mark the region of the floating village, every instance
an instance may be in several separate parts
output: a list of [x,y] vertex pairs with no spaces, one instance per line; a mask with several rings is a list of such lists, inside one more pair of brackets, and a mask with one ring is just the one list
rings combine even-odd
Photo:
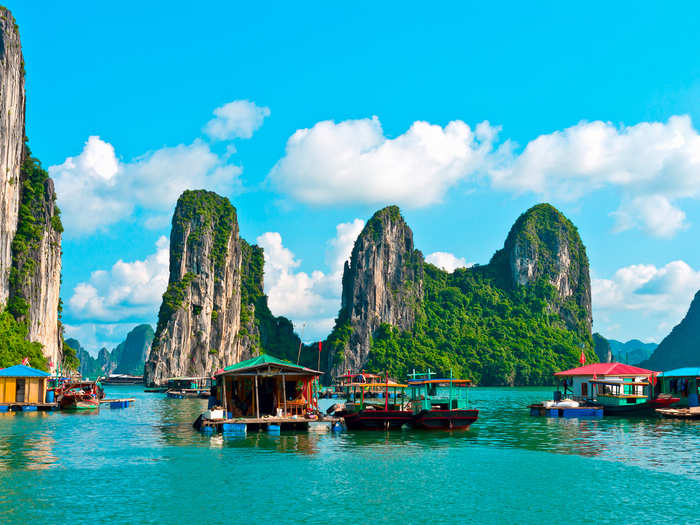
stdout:
[[[362,371],[337,376],[331,386],[321,387],[322,372],[265,354],[219,369],[210,377],[171,377],[163,388],[145,388],[144,392],[163,395],[170,399],[201,398],[207,400],[208,407],[193,423],[193,428],[200,432],[239,435],[260,431],[275,433],[283,431],[393,431],[405,428],[432,430],[466,430],[479,419],[479,408],[470,406],[469,391],[474,386],[469,379],[443,377],[429,370],[424,373],[413,372],[401,383],[385,374]],[[582,354],[582,366],[554,373],[556,388],[551,399],[524,407],[531,415],[554,418],[593,419],[607,417],[656,417],[682,419],[700,419],[700,368],[684,368],[659,372],[616,362],[587,364]],[[93,381],[51,374],[22,364],[0,369],[0,412],[65,411],[98,410],[102,407],[127,408],[135,402],[133,398],[106,398],[103,385],[143,384],[140,376],[113,375]],[[320,399],[331,399],[332,403],[324,412],[319,405]]]

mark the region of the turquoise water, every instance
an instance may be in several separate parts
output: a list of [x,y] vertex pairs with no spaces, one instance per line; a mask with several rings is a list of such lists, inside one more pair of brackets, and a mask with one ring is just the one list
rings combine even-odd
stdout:
[[260,433],[229,439],[199,434],[190,425],[207,404],[203,399],[173,400],[132,387],[107,387],[107,397],[137,397],[136,406],[117,410],[102,408],[98,414],[30,413],[0,414],[0,523],[226,523],[267,521],[289,523],[352,523],[356,522],[409,523],[476,521],[485,523],[658,522],[700,522],[700,422],[681,422],[658,419],[557,420],[529,416],[525,405],[551,396],[550,389],[510,388],[477,388],[470,390],[471,403],[482,411],[471,431],[449,432],[402,431],[391,433],[286,433],[276,436]]

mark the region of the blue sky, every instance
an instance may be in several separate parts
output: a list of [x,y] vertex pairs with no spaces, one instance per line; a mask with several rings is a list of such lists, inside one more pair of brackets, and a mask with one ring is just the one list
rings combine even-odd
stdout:
[[699,77],[697,5],[617,4],[511,3],[392,3],[235,5],[228,2],[120,2],[118,8],[102,2],[7,2],[20,26],[27,72],[27,131],[32,149],[55,178],[66,226],[62,285],[67,331],[91,350],[115,345],[135,323],[154,321],[167,269],[168,220],[178,193],[186,187],[204,187],[228,195],[238,210],[242,236],[267,248],[266,283],[274,313],[291,316],[307,339],[323,336],[338,307],[339,269],[362,222],[381,206],[398,202],[415,235],[416,246],[442,265],[485,263],[502,244],[512,222],[529,206],[546,200],[557,206],[577,225],[588,250],[594,285],[594,328],[610,338],[660,340],[685,313],[691,297],[700,287],[700,247],[696,241],[700,220],[700,138]]

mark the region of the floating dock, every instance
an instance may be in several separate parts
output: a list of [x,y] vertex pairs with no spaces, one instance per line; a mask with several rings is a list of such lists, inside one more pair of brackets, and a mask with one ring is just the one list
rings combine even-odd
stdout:
[[299,417],[295,418],[289,417],[266,417],[262,418],[248,417],[246,418],[218,419],[202,419],[201,422],[200,430],[204,432],[214,432],[244,434],[250,431],[266,430],[272,432],[278,432],[281,430],[308,430],[312,428],[316,430],[320,427],[326,426],[330,431],[335,425],[340,423],[341,418],[328,417],[312,419]]
[[116,408],[125,408],[131,405],[135,402],[135,398],[127,398],[125,399],[104,399],[100,400],[100,406],[105,405],[109,405],[109,407],[113,409]]
[[602,407],[555,407],[557,406],[547,407],[542,404],[534,404],[529,406],[531,416],[544,416],[554,418],[602,418],[604,411]]
[[11,402],[9,403],[4,403],[0,404],[0,412],[21,411],[27,412],[34,411],[45,411],[58,410],[59,406],[58,403],[43,403],[21,402]]

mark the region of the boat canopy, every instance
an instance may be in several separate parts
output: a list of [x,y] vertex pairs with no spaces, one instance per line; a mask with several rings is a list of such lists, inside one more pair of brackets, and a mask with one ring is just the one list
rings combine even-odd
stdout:
[[614,363],[595,363],[576,368],[558,372],[553,375],[558,376],[564,376],[568,377],[575,376],[606,376],[608,375],[622,377],[650,376],[652,374],[656,374],[657,372],[625,364],[613,362]]
[[347,387],[374,388],[380,387],[381,388],[407,388],[408,385],[404,384],[397,383],[391,382],[386,382],[382,383],[379,382],[375,383],[350,383],[342,386]]
[[473,381],[466,379],[432,379],[428,380],[427,379],[423,380],[409,380],[408,382],[410,386],[425,384],[442,383],[465,384],[471,384]]

